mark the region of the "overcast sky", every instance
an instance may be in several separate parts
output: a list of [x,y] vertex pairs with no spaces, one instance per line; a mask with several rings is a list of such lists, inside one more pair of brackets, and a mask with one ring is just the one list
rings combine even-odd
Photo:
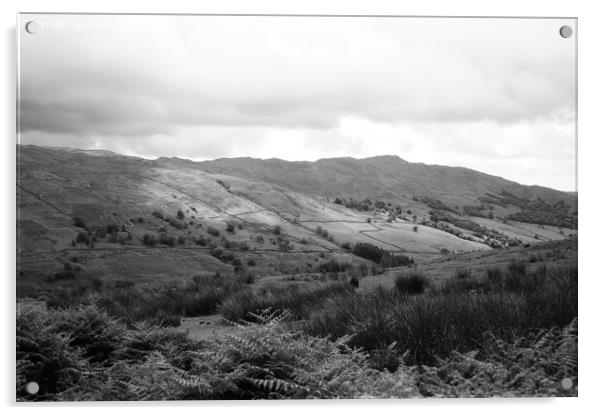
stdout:
[[22,16],[22,21],[36,20],[39,30],[33,36],[20,29],[20,72],[21,144],[105,149],[143,157],[177,156],[197,160],[243,156],[305,160],[344,156],[362,158],[393,153],[408,161],[467,167],[527,184],[537,184],[564,190],[575,190],[575,36],[564,40],[557,31],[564,23],[574,27],[574,20],[375,18],[84,16]]

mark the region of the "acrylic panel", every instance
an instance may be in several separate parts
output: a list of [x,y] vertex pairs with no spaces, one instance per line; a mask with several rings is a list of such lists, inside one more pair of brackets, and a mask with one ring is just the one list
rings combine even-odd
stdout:
[[18,401],[79,401],[493,397],[577,396],[577,255],[576,118],[577,18],[237,15],[27,14],[18,16],[17,275],[16,397]]

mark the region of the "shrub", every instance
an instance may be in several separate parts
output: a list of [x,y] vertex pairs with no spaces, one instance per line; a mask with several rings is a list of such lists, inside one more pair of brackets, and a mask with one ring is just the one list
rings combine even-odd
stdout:
[[163,233],[162,232],[159,236],[158,243],[159,243],[173,247],[176,243],[176,238],[172,236],[168,236],[167,234]]
[[395,278],[395,287],[397,291],[404,294],[411,295],[419,294],[423,293],[428,286],[429,282],[427,278],[422,273],[415,271],[407,273],[398,273]]
[[418,232],[419,227],[417,226],[413,226],[413,232]]
[[510,274],[518,276],[522,276],[526,275],[526,263],[523,261],[512,261],[508,266],[508,271]]
[[181,209],[178,209],[177,212],[177,218],[181,220],[183,220],[185,218],[185,214],[184,213]]
[[85,243],[86,245],[90,245],[93,240],[92,235],[88,232],[79,231],[77,235],[75,241],[77,243]]
[[460,269],[457,269],[456,271],[455,278],[460,280],[467,279],[471,278],[472,274],[471,270],[468,268],[464,268]]
[[206,231],[211,235],[215,237],[219,237],[220,236],[220,232],[215,228],[211,226],[207,226]]
[[318,266],[318,271],[322,273],[331,272],[344,272],[353,269],[353,264],[346,262],[339,262],[331,258],[329,261],[322,263]]
[[27,394],[24,388],[26,382],[35,381],[41,387],[38,396],[61,393],[80,382],[89,364],[105,361],[113,356],[126,329],[95,306],[88,306],[56,311],[48,311],[32,306],[21,305],[17,317],[17,337],[16,341],[17,371],[17,396],[19,400],[36,400],[37,396]]
[[317,304],[321,303],[330,297],[354,290],[349,284],[340,282],[330,282],[312,287],[303,287],[297,284],[284,286],[274,285],[268,285],[259,291],[249,290],[240,290],[225,299],[218,311],[228,320],[235,321],[244,319],[254,321],[254,314],[258,313],[265,309],[269,309],[282,311],[289,310],[295,318],[308,317]]
[[107,288],[96,294],[96,303],[111,315],[120,318],[129,323],[141,321],[148,321],[156,325],[169,326],[179,326],[181,316],[197,316],[215,313],[219,304],[226,298],[242,288],[242,282],[232,278],[224,278],[204,275],[198,276],[187,282],[174,282],[162,284],[143,286],[126,285],[121,287]]
[[157,240],[155,236],[150,234],[144,234],[142,239],[143,245],[147,246],[152,247],[156,246],[157,242]]
[[577,321],[576,319],[563,328],[555,327],[548,330],[516,337],[507,342],[492,335],[484,335],[484,349],[467,353],[456,353],[446,360],[442,360],[437,367],[412,368],[411,373],[415,375],[422,394],[426,396],[468,397],[515,396],[577,396],[577,382],[567,389],[560,387],[562,380],[568,378],[572,380],[577,379]]
[[163,212],[159,211],[153,211],[152,214],[155,218],[162,220],[164,219],[164,215]]
[[228,223],[226,227],[226,231],[229,233],[233,233],[235,232],[235,228],[234,224],[230,223]]
[[487,278],[490,282],[498,282],[502,280],[503,274],[502,270],[499,268],[495,267],[491,267],[486,270],[486,274]]
[[73,225],[76,227],[82,228],[86,228],[86,226],[84,220],[80,217],[74,217],[73,220]]
[[175,218],[169,216],[164,218],[164,220],[170,224],[170,225],[179,230],[185,229],[189,226],[187,224]]
[[241,277],[241,281],[246,284],[254,284],[256,280],[255,275],[251,273],[247,273]]
[[281,226],[279,225],[277,225],[272,228],[272,233],[275,235],[280,235],[281,233]]
[[211,250],[210,254],[221,261],[225,263],[231,263],[238,262],[238,261],[233,254],[229,252],[225,252],[219,248],[215,248]]

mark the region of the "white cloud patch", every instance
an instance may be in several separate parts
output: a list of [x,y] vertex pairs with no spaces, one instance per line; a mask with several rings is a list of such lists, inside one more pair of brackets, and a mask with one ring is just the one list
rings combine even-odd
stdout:
[[574,190],[574,79],[575,40],[558,37],[558,27],[568,22],[551,19],[429,19],[124,16],[67,16],[35,15],[42,29],[37,35],[20,35],[21,142],[49,145],[104,148],[128,154],[150,157],[175,155],[195,159],[244,156],[296,160],[340,156],[362,157],[392,153],[411,161],[466,166],[528,184],[534,183],[569,190]]

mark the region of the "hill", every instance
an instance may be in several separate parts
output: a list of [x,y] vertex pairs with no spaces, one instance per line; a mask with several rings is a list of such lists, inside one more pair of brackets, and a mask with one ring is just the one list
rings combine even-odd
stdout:
[[466,168],[410,163],[396,156],[381,156],[363,159],[343,158],[321,159],[315,162],[292,162],[276,159],[263,160],[250,158],[219,159],[194,164],[175,159],[158,159],[162,163],[168,163],[173,166],[180,162],[207,172],[223,174],[280,185],[291,190],[311,195],[352,197],[357,199],[370,198],[392,201],[425,196],[438,199],[452,205],[464,205],[478,203],[480,198],[488,194],[499,194],[507,192],[523,199],[541,199],[552,204],[562,201],[574,207],[577,195],[538,186],[528,186]]
[[[397,255],[411,255],[413,259],[562,239],[576,232],[569,226],[526,222],[541,217],[553,223],[562,213],[573,219],[568,207],[576,197],[549,189],[523,186],[466,169],[411,164],[395,157],[320,160],[314,163],[300,163],[277,160],[232,159],[198,163],[175,158],[150,160],[101,151],[29,146],[18,146],[18,242],[17,247],[20,290],[24,295],[43,281],[53,284],[78,280],[134,281],[138,283],[187,279],[196,275],[215,274],[265,276],[367,269],[376,274],[383,265],[355,254],[354,244],[364,243]],[[473,210],[462,210],[470,202]],[[511,219],[517,215],[523,222]]]

